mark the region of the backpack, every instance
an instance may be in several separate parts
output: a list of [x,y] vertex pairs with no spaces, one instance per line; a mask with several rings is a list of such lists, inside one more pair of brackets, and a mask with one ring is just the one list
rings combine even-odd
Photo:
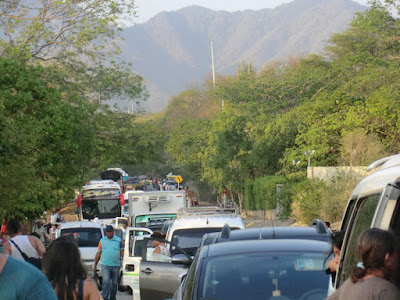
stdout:
[[27,262],[33,265],[39,269],[41,270],[42,266],[42,259],[39,258],[29,257],[24,253],[14,241],[10,240],[19,251],[26,262]]

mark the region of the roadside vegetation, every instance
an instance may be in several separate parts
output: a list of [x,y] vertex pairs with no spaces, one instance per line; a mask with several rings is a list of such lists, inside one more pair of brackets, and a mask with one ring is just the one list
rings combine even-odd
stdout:
[[[109,166],[121,166],[130,173],[145,173],[159,177],[170,171],[178,173],[198,191],[200,201],[214,202],[224,189],[245,209],[271,209],[280,206],[282,219],[295,218],[305,223],[316,217],[339,222],[352,189],[359,179],[350,174],[340,174],[328,181],[306,178],[307,159],[303,151],[316,150],[311,158],[312,166],[363,166],[385,155],[400,152],[400,87],[398,83],[400,72],[400,21],[389,13],[400,8],[389,0],[383,5],[373,0],[370,10],[357,14],[346,32],[334,35],[323,53],[270,62],[258,70],[251,63],[243,62],[232,76],[217,75],[215,89],[210,79],[198,87],[191,87],[172,98],[167,109],[162,114],[150,115],[126,114],[103,105],[115,96],[131,99],[145,99],[147,95],[142,78],[119,60],[117,48],[110,52],[108,46],[117,38],[118,16],[123,11],[134,15],[134,8],[122,1],[114,7],[107,6],[108,1],[93,1],[100,11],[85,11],[103,17],[86,23],[73,21],[77,11],[63,15],[75,28],[58,37],[53,35],[46,18],[36,19],[25,17],[21,24],[8,16],[21,8],[0,4],[0,20],[9,26],[9,35],[0,42],[0,123],[0,216],[36,217],[42,212],[65,203],[74,197],[73,192],[88,179],[95,178],[98,171]],[[62,5],[79,7],[68,2]]]

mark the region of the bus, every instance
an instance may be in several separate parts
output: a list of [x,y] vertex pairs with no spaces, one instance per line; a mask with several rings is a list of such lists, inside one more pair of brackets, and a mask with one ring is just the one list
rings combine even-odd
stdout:
[[111,220],[121,216],[121,211],[123,210],[125,203],[124,195],[119,184],[112,180],[98,180],[94,181],[91,181],[81,188],[80,201],[78,201],[78,208],[81,207],[80,211],[82,220],[92,220],[97,216],[101,224],[110,224]]

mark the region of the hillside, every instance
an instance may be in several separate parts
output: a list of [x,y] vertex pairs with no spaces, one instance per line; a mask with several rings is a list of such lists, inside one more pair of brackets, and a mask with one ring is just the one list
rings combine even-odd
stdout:
[[203,7],[193,6],[170,12],[162,12],[147,22],[127,28],[123,33],[125,40],[122,46],[125,59],[133,63],[134,70],[145,77],[151,95],[146,107],[153,112],[159,111],[166,107],[168,100],[172,95],[185,89],[192,84],[202,82],[211,72],[210,41],[213,41],[216,72],[222,74],[232,74],[240,61],[252,61],[257,68],[271,60],[284,59],[291,55],[298,56],[310,53],[320,53],[333,33],[344,31],[356,12],[367,8],[350,0],[295,0],[290,3],[282,5],[274,9],[266,9],[255,11],[249,10],[237,12],[214,11]]

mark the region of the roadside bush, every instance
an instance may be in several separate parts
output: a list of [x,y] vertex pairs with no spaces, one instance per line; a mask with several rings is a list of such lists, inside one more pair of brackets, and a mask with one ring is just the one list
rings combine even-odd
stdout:
[[285,176],[285,183],[280,192],[277,201],[277,205],[279,209],[278,214],[279,219],[283,221],[289,220],[292,216],[292,206],[294,191],[294,187],[298,182],[305,181],[306,177],[303,172],[295,172],[297,173],[292,173]]
[[243,202],[243,209],[250,210],[254,210],[256,209],[255,204],[254,193],[253,195],[254,180],[246,180],[245,183],[245,188]]
[[311,223],[312,219],[321,218],[321,205],[325,196],[324,190],[326,189],[326,184],[324,181],[317,179],[307,179],[294,185],[292,191],[293,195],[292,212],[292,216],[302,223],[307,224]]
[[[245,209],[256,210],[268,210],[277,208],[278,197],[277,192],[277,185],[281,183],[284,187],[286,183],[286,178],[282,176],[267,176],[263,177],[259,177],[254,180],[247,180],[245,186],[244,204]],[[280,194],[281,194],[284,188],[279,188]]]
[[348,201],[354,188],[359,181],[362,177],[361,175],[354,173],[346,172],[342,172],[331,178],[329,182],[326,184],[326,188],[322,192],[321,215],[324,220],[328,220],[332,223],[340,221],[342,217]]

